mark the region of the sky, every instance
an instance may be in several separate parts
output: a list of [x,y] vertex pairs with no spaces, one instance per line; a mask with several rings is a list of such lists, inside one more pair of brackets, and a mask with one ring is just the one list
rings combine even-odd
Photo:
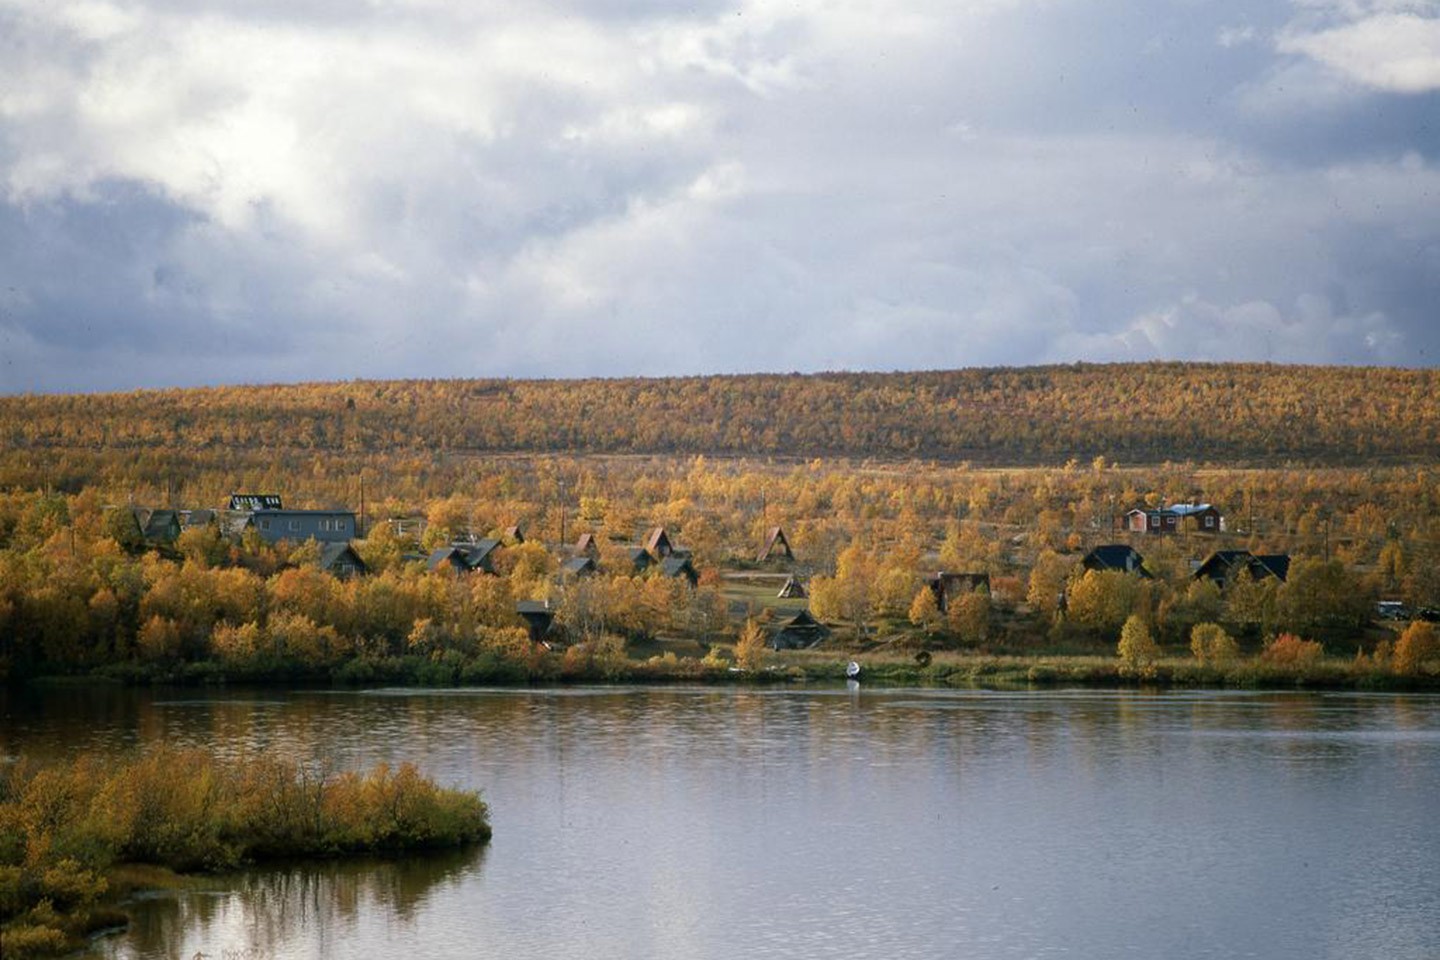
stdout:
[[1163,359],[1434,366],[1440,340],[1440,0],[473,0],[0,0],[0,394],[398,377],[554,377],[938,368]]

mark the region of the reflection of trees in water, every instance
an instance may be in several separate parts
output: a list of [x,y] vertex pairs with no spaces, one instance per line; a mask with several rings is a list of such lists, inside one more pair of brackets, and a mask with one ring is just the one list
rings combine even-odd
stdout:
[[250,951],[257,956],[282,957],[300,939],[356,939],[353,928],[361,917],[379,917],[406,925],[414,923],[437,890],[455,885],[484,862],[484,848],[439,852],[402,858],[327,862],[248,872],[216,880],[214,889],[170,897],[147,899],[133,905],[130,931],[105,946],[116,957],[173,956],[180,944],[218,956],[223,951]]

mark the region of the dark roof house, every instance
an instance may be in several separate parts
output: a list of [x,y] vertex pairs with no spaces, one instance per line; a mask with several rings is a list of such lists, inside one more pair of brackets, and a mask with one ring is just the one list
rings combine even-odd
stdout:
[[181,511],[181,525],[184,530],[203,527],[217,523],[218,517],[216,510],[202,509]]
[[666,557],[661,564],[661,572],[663,576],[670,578],[684,577],[692,587],[698,583],[699,575],[688,556],[678,556],[672,555]]
[[781,624],[771,638],[771,645],[774,650],[791,649],[802,649],[812,647],[824,640],[829,634],[829,629],[811,616],[810,612],[801,610],[796,616]]
[[563,576],[577,577],[590,575],[596,573],[598,568],[594,559],[586,554],[567,559],[560,565],[560,571]]
[[632,574],[639,574],[645,572],[654,562],[649,552],[641,547],[626,548],[626,554],[632,565]]
[[363,560],[349,543],[322,543],[319,562],[321,569],[341,578],[367,574],[369,570]]
[[142,537],[147,543],[172,543],[179,537],[181,530],[180,518],[177,511],[168,508],[137,512],[137,522],[140,528]]
[[1246,550],[1226,550],[1214,552],[1199,565],[1192,575],[1196,579],[1205,579],[1223,587],[1238,575],[1248,574],[1254,581],[1272,577],[1284,583],[1287,578],[1290,561],[1289,555],[1255,555]]
[[457,573],[466,573],[478,570],[487,573],[494,573],[493,558],[501,544],[497,539],[483,539],[475,542],[455,542],[432,551],[428,559],[428,566],[431,571],[446,568]]
[[1131,546],[1120,544],[1097,546],[1084,556],[1081,561],[1085,570],[1116,571],[1127,573],[1137,573],[1143,577],[1150,578],[1150,574],[1145,570],[1143,557]]
[[531,641],[535,643],[544,643],[544,638],[551,628],[557,612],[548,601],[521,600],[516,603],[516,611],[526,623]]

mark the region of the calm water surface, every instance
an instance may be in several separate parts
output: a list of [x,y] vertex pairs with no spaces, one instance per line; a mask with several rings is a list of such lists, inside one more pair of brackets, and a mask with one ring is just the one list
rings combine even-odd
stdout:
[[165,740],[234,752],[275,751],[344,768],[411,759],[443,783],[481,789],[491,806],[495,840],[486,850],[459,855],[250,872],[196,893],[145,900],[130,931],[101,941],[91,955],[112,958],[514,958],[1128,958],[1440,958],[1440,697],[1300,694],[647,689],[584,690],[213,694],[54,692],[7,699],[0,750],[52,754]]

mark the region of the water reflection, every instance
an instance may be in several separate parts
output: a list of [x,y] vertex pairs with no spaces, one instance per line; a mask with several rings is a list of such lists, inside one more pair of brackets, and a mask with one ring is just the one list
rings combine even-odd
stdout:
[[4,699],[6,752],[62,753],[160,740],[207,745],[240,757],[266,749],[344,769],[412,759],[443,783],[482,789],[492,807],[496,841],[482,857],[256,872],[208,893],[149,902],[133,930],[98,947],[100,957],[186,957],[254,947],[273,957],[426,957],[585,958],[876,957],[1369,957],[1399,959],[1440,956],[1440,833],[1432,829],[1440,783],[1440,697],[1303,693],[877,691],[861,689],[676,689],[496,690],[246,693],[50,692]]
[[[134,923],[124,935],[105,938],[97,946],[97,955],[120,960],[177,957],[238,957],[333,956],[341,946],[361,938],[378,946],[378,937],[399,942],[415,933],[430,904],[454,891],[461,878],[479,871],[484,851],[475,850],[401,859],[356,861],[304,865],[214,878],[214,889],[183,895],[150,896],[133,911]],[[444,936],[440,931],[427,930],[428,936]]]

